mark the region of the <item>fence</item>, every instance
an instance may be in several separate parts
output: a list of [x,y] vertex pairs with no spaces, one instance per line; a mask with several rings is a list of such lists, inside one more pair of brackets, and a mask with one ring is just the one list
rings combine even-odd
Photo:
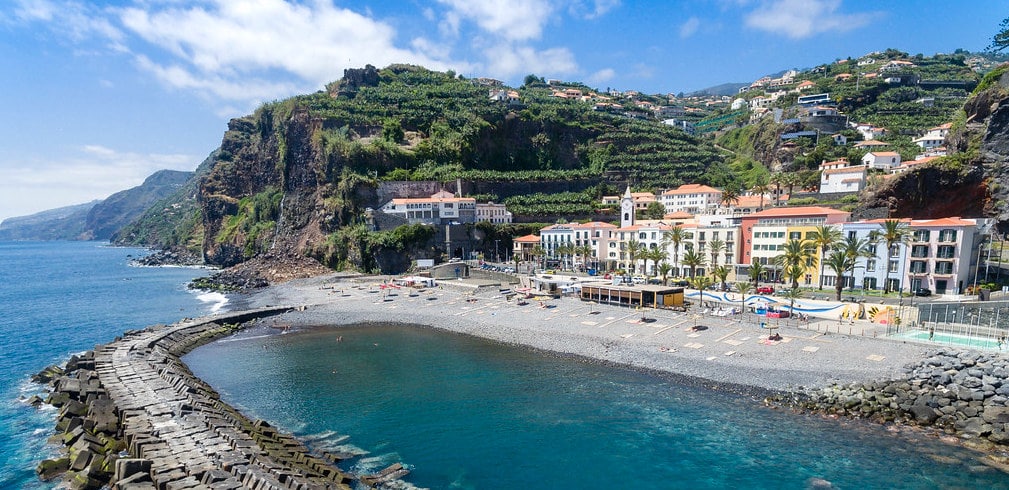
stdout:
[[902,325],[897,325],[887,331],[888,336],[952,346],[989,350],[1002,350],[1009,335],[1009,301],[996,301],[982,302],[945,303],[938,302],[917,304],[917,317],[912,316],[909,323],[905,321]]

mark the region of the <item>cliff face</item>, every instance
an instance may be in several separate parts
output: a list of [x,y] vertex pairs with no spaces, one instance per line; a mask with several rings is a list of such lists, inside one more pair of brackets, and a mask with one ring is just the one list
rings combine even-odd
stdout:
[[321,121],[311,118],[306,110],[295,108],[289,115],[275,108],[263,108],[252,116],[231,120],[222,142],[219,159],[201,184],[198,196],[204,229],[203,252],[206,263],[225,267],[235,265],[257,254],[301,255],[310,253],[324,241],[326,234],[346,223],[363,210],[363,206],[374,206],[374,188],[368,182],[339,181],[343,162],[324,160],[317,144]]
[[892,178],[882,185],[876,193],[863,201],[853,213],[854,218],[904,217],[921,218],[945,216],[978,217],[995,217],[1001,230],[1009,232],[1009,174],[1006,167],[1009,162],[1009,75],[1004,68],[991,73],[965,104],[962,119],[956,122],[947,139],[948,157]]
[[161,170],[148,177],[142,185],[113,194],[95,206],[89,211],[85,223],[86,235],[81,238],[104,240],[110,239],[116,232],[140,216],[157,201],[166,197],[180,188],[193,176],[193,172],[188,172],[168,170]]

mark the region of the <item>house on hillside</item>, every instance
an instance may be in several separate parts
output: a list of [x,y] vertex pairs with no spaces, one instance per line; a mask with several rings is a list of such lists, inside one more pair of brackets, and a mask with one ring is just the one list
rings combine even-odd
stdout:
[[865,166],[850,166],[847,159],[843,158],[838,160],[830,162],[824,162],[820,164],[821,175],[819,192],[825,194],[831,193],[856,192],[865,188],[867,171]]
[[900,166],[901,162],[901,156],[896,152],[888,151],[890,152],[870,152],[865,155],[862,160],[863,164],[868,168],[884,170],[889,171]]
[[412,224],[420,223],[437,225],[455,223],[472,223],[476,221],[476,200],[472,198],[460,198],[447,191],[441,191],[426,198],[396,198],[392,199],[380,207],[380,211],[387,214],[402,217]]
[[947,123],[936,127],[931,128],[922,136],[914,139],[913,141],[925,150],[931,150],[943,145],[951,127],[951,123]]

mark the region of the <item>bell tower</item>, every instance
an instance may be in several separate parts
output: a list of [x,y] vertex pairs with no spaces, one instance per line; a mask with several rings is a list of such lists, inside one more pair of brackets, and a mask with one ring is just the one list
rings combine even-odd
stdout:
[[620,221],[620,226],[623,227],[633,226],[635,223],[635,210],[633,196],[632,198],[630,187],[628,186],[621,200],[620,207],[621,218]]

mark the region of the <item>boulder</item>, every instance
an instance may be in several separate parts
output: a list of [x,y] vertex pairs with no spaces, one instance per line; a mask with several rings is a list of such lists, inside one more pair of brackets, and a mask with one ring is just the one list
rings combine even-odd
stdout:
[[936,410],[927,405],[921,404],[915,404],[910,407],[909,411],[914,417],[916,422],[923,425],[932,425],[939,416]]
[[40,462],[36,468],[36,474],[43,480],[50,480],[68,471],[70,467],[70,459],[66,457],[54,459],[47,459]]

